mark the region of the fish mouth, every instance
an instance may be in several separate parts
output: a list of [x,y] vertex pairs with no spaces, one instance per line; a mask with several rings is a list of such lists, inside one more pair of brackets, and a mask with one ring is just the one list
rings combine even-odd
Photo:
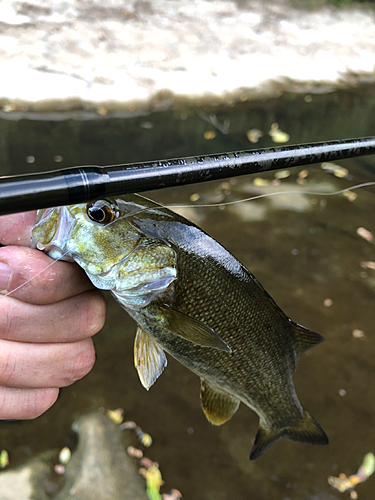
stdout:
[[120,263],[115,263],[117,264],[112,265],[109,270],[101,272],[102,273],[98,273],[95,275],[101,278],[105,278],[109,276],[112,273],[113,269]]
[[55,260],[60,260],[70,262],[74,262],[74,260],[69,254],[67,251],[63,251],[60,247],[54,244],[49,245],[45,246],[41,244],[38,242],[36,246],[37,249],[40,250],[44,251],[48,256]]
[[74,218],[66,207],[56,207],[38,211],[36,222],[31,232],[31,247],[42,251],[55,260],[74,261],[73,260],[66,248],[70,233],[74,223]]

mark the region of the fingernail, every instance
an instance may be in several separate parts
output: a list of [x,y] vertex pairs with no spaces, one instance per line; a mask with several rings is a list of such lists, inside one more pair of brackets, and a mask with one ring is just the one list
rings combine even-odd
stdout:
[[5,290],[7,289],[11,271],[9,266],[6,264],[2,262],[0,262],[0,288],[1,290]]

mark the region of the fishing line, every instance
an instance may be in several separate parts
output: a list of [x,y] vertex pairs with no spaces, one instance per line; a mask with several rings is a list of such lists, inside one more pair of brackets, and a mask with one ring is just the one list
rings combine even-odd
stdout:
[[325,192],[302,190],[293,190],[279,191],[271,193],[266,193],[249,197],[244,199],[226,202],[215,203],[209,204],[200,204],[178,205],[166,205],[165,208],[202,208],[219,207],[237,204],[262,198],[266,198],[266,197],[284,194],[305,194],[319,196],[332,196],[344,193],[353,190],[369,186],[375,186],[375,181],[370,181],[368,182],[359,184],[332,192]]
[[[120,217],[115,219],[107,224],[102,226],[103,229],[108,227],[116,222],[138,214],[143,212],[174,208],[205,208],[227,206],[254,200],[282,194],[305,194],[317,196],[334,196],[353,190],[375,185],[375,181],[371,181],[362,183],[332,192],[310,191],[301,189],[297,190],[279,191],[271,193],[266,193],[249,197],[244,199],[227,202],[209,204],[169,205],[161,206],[156,209],[154,208],[144,208],[128,214],[125,214]],[[64,257],[70,251],[66,250],[61,256],[54,260],[43,269],[25,282],[1,297],[3,298],[15,292],[30,282],[41,274]]]
[[1,297],[2,299],[8,296],[21,288],[26,285],[37,277],[44,272],[49,268],[60,260],[67,254],[68,254],[68,250],[61,255],[61,256],[56,259],[55,259],[43,269],[37,273],[29,279],[17,287],[10,291],[5,294],[2,294]]

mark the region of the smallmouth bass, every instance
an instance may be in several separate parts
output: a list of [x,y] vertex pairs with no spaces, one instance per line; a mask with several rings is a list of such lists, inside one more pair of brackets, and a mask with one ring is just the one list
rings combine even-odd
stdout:
[[167,365],[166,351],[201,378],[201,406],[208,420],[215,425],[221,425],[232,417],[241,401],[259,415],[259,427],[249,459],[257,458],[276,441],[283,438],[314,444],[328,444],[328,438],[316,420],[302,408],[295,391],[292,378],[299,357],[303,352],[324,340],[322,336],[299,325],[287,317],[252,274],[229,252],[196,225],[168,209],[139,195],[127,195],[90,203],[40,210],[32,234],[32,245],[56,259],[75,261],[83,268],[94,285],[101,289],[110,290],[138,325],[134,349],[134,360],[142,384],[148,390]]

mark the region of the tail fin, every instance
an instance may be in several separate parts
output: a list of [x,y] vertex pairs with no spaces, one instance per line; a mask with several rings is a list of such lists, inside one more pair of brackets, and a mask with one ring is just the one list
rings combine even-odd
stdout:
[[250,456],[250,460],[253,460],[257,458],[261,455],[276,441],[283,438],[287,438],[296,441],[317,445],[324,445],[328,444],[328,437],[320,425],[306,410],[300,421],[293,427],[288,427],[279,429],[271,430],[264,427],[260,424]]

